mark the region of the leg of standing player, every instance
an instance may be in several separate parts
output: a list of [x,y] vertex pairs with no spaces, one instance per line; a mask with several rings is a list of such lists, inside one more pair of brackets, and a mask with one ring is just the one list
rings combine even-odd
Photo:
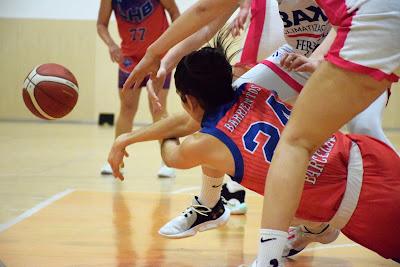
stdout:
[[[157,94],[159,98],[159,101],[161,105],[161,110],[157,111],[154,109],[152,103],[151,98],[148,94],[148,103],[149,107],[152,117],[153,122],[159,121],[162,118],[168,116],[167,107],[167,100],[170,84],[171,78],[171,74],[168,74],[165,81],[162,89]],[[161,162],[161,166],[157,174],[159,178],[172,178],[176,176],[175,170],[174,169],[167,166],[166,166],[164,162]]]
[[[400,2],[392,0],[387,0],[383,3],[374,1],[359,1],[349,8],[343,0],[322,0],[318,3],[326,12],[330,20],[334,25],[338,25],[338,34],[328,54],[327,59],[335,64],[324,62],[308,81],[297,101],[291,117],[277,147],[267,179],[263,211],[262,228],[286,231],[298,205],[304,183],[304,176],[310,155],[321,144],[335,131],[366,108],[386,90],[397,77],[392,74],[399,67],[400,57],[400,50],[398,46],[400,39],[400,33],[396,30],[400,25]],[[270,259],[275,259],[281,255],[281,251],[267,251],[260,242],[258,257],[258,263],[263,267]]]
[[[141,89],[133,90],[122,90],[122,87],[125,81],[129,74],[129,72],[119,69],[119,77],[118,79],[119,91],[120,107],[115,126],[115,138],[124,133],[132,131],[133,126],[133,122],[138,108],[141,91]],[[101,169],[101,175],[111,175],[112,171],[111,166],[106,162]]]

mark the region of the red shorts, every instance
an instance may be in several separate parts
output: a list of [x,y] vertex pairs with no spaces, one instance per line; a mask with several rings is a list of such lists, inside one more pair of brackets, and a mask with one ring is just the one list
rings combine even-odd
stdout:
[[[143,57],[144,55],[139,57],[137,56],[124,56],[124,57],[122,61],[119,65],[118,86],[118,88],[122,88],[125,82],[134,68],[139,62]],[[163,86],[163,89],[169,89],[170,87],[171,78],[171,74],[170,72],[167,76]],[[148,75],[143,81],[140,86],[141,87],[145,87],[149,79]]]
[[399,224],[400,220],[400,157],[389,147],[385,144],[375,139],[361,135],[348,135],[359,147],[362,156],[364,173],[361,190],[356,208],[349,221],[342,230],[342,233],[352,240],[376,252],[384,257],[393,259],[400,258],[400,228]]
[[323,8],[331,23],[335,26],[337,33],[335,40],[325,58],[332,63],[344,69],[368,75],[377,80],[386,79],[393,82],[398,80],[400,65],[400,1],[396,0],[370,0],[366,1],[354,0],[317,0],[319,6]]

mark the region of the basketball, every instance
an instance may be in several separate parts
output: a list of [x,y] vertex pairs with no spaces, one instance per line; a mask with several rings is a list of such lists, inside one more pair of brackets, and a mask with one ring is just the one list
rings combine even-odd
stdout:
[[72,73],[68,69],[61,65],[52,63],[38,65],[29,73],[24,82],[22,91],[23,95],[23,99],[27,108],[36,116],[42,119],[51,120],[62,118],[72,111],[76,104],[78,99],[78,84],[76,79]]

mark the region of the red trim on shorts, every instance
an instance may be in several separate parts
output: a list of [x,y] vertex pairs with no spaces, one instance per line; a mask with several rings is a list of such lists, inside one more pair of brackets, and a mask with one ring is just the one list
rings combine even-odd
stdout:
[[301,34],[297,34],[287,35],[287,37],[304,37],[317,38],[321,38],[322,36],[322,34],[318,34],[304,33],[299,33]]
[[236,67],[242,67],[251,68],[257,65],[259,63],[254,63],[248,64],[240,62],[235,63],[233,66]]
[[267,60],[262,60],[264,61],[260,62],[269,68],[276,74],[291,87],[296,91],[299,93],[300,93],[303,88],[303,86],[290,76],[290,75],[274,64],[274,63]]
[[344,60],[343,58],[339,57],[336,56],[329,53],[329,54],[325,56],[325,59],[335,65],[341,68],[345,69],[370,76],[376,80],[380,81],[384,79],[386,79],[391,82],[396,82],[400,79],[399,78],[396,74],[387,74],[377,69],[368,67],[354,63],[350,61]]
[[240,60],[240,63],[245,64],[257,64],[257,58],[263,30],[266,12],[266,0],[253,0],[251,7],[251,20],[247,36],[245,41]]
[[338,25],[336,37],[328,53],[325,57],[325,59],[341,68],[355,72],[368,75],[375,79],[379,81],[385,79],[386,79],[392,82],[396,82],[400,79],[397,75],[393,74],[387,74],[382,71],[381,70],[365,66],[344,59],[340,56],[340,52],[343,48],[347,38],[348,34],[351,30],[353,18],[356,15],[357,11],[356,11],[351,14],[347,14],[347,7],[345,1],[346,0],[326,1],[319,0],[318,3],[326,12],[327,15],[332,23]]

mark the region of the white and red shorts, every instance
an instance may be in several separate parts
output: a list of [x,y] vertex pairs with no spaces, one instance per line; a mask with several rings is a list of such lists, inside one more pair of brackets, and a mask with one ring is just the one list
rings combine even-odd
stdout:
[[243,48],[241,52],[240,60],[235,66],[243,66],[252,67],[269,55],[285,42],[283,32],[283,23],[279,15],[278,5],[276,0],[253,0],[251,6],[250,22],[245,32],[246,36],[243,40]]
[[278,49],[270,56],[261,62],[237,79],[233,84],[234,87],[238,87],[244,83],[253,83],[270,90],[276,91],[280,99],[286,101],[294,99],[299,94],[310,75],[309,73],[301,72],[290,72],[280,66],[280,61],[284,54],[295,52],[289,44],[285,44]]
[[377,80],[381,80],[386,79],[393,82],[397,82],[400,68],[400,0],[316,0],[318,4],[324,11],[337,32],[337,36],[328,53],[325,58],[332,63],[344,69],[368,75]]

